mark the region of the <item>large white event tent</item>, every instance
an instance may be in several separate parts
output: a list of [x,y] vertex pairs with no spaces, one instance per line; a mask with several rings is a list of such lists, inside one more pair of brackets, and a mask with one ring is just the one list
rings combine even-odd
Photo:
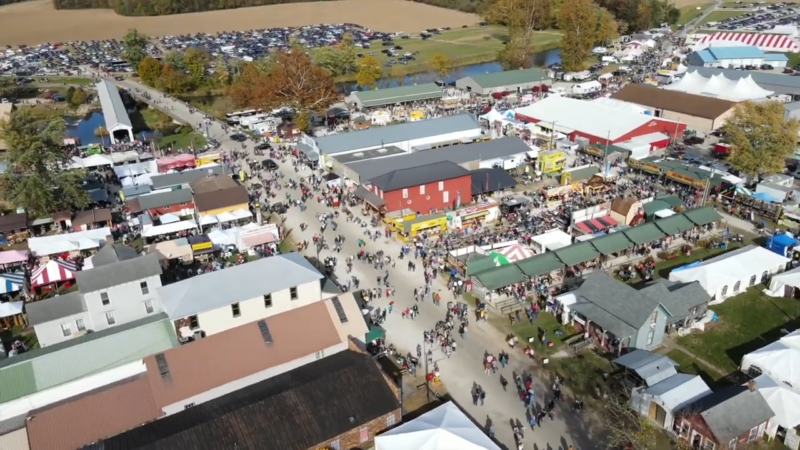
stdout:
[[800,391],[790,387],[783,383],[777,381],[768,375],[762,374],[754,379],[757,389],[770,407],[775,415],[770,420],[765,432],[769,436],[774,437],[779,426],[797,433],[793,429],[800,424]]
[[749,76],[733,80],[727,78],[723,75],[719,74],[706,78],[696,71],[688,73],[682,78],[678,82],[665,86],[664,89],[699,95],[714,97],[735,102],[762,99],[774,94],[774,91],[769,91],[762,88]]
[[709,295],[712,299],[711,304],[717,304],[722,302],[727,298],[735,295],[758,283],[766,282],[770,276],[782,272],[791,260],[761,247],[751,245],[705,261],[697,265],[674,269],[669,276],[669,281],[689,283],[697,281]]
[[403,424],[375,438],[375,450],[405,450],[409,449],[422,450],[500,450],[500,448],[453,403],[449,402],[436,408],[409,422]]
[[742,359],[740,368],[742,372],[747,373],[751,371],[755,374],[766,374],[778,381],[800,389],[800,329],[791,333],[768,345],[745,355]]
[[800,287],[800,267],[799,267],[787,272],[773,276],[768,289],[764,289],[765,294],[772,297],[794,297],[795,288],[796,289]]

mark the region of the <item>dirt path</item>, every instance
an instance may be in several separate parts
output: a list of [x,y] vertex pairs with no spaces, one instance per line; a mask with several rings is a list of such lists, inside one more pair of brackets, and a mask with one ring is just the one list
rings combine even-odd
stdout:
[[75,40],[96,40],[121,38],[129,28],[135,28],[149,36],[175,35],[201,32],[214,33],[220,31],[245,30],[264,28],[302,26],[323,23],[354,23],[379,31],[401,31],[416,33],[426,28],[441,27],[458,27],[477,24],[481,20],[475,15],[402,0],[345,0],[310,3],[297,3],[158,17],[125,17],[117,15],[111,10],[55,10],[50,0],[36,0],[0,7],[0,45],[36,44],[46,42],[67,42]]

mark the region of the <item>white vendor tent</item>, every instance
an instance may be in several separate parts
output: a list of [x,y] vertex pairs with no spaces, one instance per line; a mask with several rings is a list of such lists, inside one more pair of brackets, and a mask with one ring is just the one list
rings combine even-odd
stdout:
[[770,282],[768,289],[764,289],[765,294],[772,297],[794,297],[794,290],[800,287],[800,266],[790,271],[773,276]]
[[44,256],[74,251],[93,249],[100,247],[101,242],[105,242],[107,237],[111,235],[111,230],[107,227],[94,229],[71,233],[48,236],[29,238],[28,243],[29,251],[36,256]]
[[97,167],[109,165],[113,164],[112,158],[107,155],[93,154],[81,159],[81,164],[86,168]]
[[766,432],[768,436],[775,436],[778,426],[780,426],[788,430],[793,429],[800,424],[800,391],[792,388],[783,383],[778,382],[768,375],[762,374],[754,379],[757,389],[770,407],[775,415],[769,422]]
[[410,449],[421,450],[500,450],[500,448],[453,403],[449,402],[436,408],[409,422],[403,424],[375,438],[375,450],[406,450]]
[[16,302],[10,302],[0,303],[0,318],[11,317],[23,313],[24,301],[18,301]]
[[568,246],[572,244],[572,236],[569,234],[559,229],[553,229],[532,238],[531,248],[538,254],[548,251],[554,251],[560,248]]
[[760,349],[747,354],[742,358],[741,371],[747,373],[752,370],[752,374],[765,374],[769,375],[774,379],[792,386],[796,386],[800,387],[800,350],[795,349],[788,346],[779,340]]
[[114,167],[114,171],[117,176],[121,178],[128,177],[133,177],[145,174],[158,174],[158,167],[155,160],[151,160],[142,162],[127,164]]
[[168,224],[153,226],[155,225],[143,225],[142,237],[151,237],[179,232],[197,228],[197,222],[193,219],[169,223]]
[[736,295],[758,283],[766,282],[770,276],[782,272],[791,260],[761,247],[751,245],[708,260],[696,265],[691,265],[674,269],[669,276],[669,281],[689,283],[697,281],[709,295],[712,299],[711,304],[719,304],[728,297]]
[[708,78],[704,77],[698,71],[693,71],[688,73],[678,82],[665,86],[664,89],[699,95],[714,97],[736,102],[760,99],[762,99],[774,94],[774,91],[769,91],[762,88],[749,76],[733,80],[727,78],[721,74],[714,75]]

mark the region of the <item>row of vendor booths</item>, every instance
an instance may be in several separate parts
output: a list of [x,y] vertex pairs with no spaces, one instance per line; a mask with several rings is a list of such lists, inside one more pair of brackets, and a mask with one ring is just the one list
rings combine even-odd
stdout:
[[168,173],[171,171],[179,171],[185,169],[193,168],[209,164],[221,163],[222,158],[221,154],[217,152],[211,152],[198,155],[186,153],[173,156],[168,156],[157,159],[156,162],[159,173]]
[[456,255],[452,253],[448,259],[449,266],[467,278],[467,286],[475,296],[485,301],[492,301],[495,290],[539,277],[550,277],[550,285],[557,285],[563,278],[565,271],[570,271],[575,275],[597,266],[601,261],[608,261],[621,256],[638,247],[647,247],[652,248],[666,238],[678,236],[697,227],[710,226],[723,218],[711,207],[702,207],[689,210],[669,217],[593,238],[587,241],[573,243],[571,235],[557,229],[532,238],[532,247],[538,254],[529,258],[514,261],[497,258],[486,252],[475,252],[468,255]]
[[463,207],[455,211],[430,214],[426,215],[419,215],[411,209],[405,209],[384,214],[383,220],[387,227],[393,231],[403,242],[409,242],[421,233],[438,234],[448,229],[464,229],[468,230],[479,223],[492,222],[500,217],[500,205],[495,201],[490,199],[482,203]]
[[239,227],[234,227],[226,229],[216,229],[204,234],[200,234],[153,243],[147,246],[147,253],[158,253],[160,260],[176,260],[182,263],[191,263],[194,259],[205,260],[218,253],[226,253],[236,250],[241,253],[253,254],[256,247],[264,245],[277,245],[281,239],[281,229],[275,224],[270,223],[262,225],[250,223]]

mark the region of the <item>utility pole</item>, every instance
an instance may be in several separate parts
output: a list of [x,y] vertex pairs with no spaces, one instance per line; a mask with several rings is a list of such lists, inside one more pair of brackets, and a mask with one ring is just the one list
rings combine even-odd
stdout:
[[426,399],[427,403],[430,403],[431,399],[430,398],[430,383],[428,378],[429,372],[428,363],[428,359],[426,345],[427,347],[427,341],[423,338],[423,352],[422,356],[425,361],[425,377]]
[[602,168],[604,176],[606,177],[609,175],[608,172],[608,161],[607,163],[608,155],[608,149],[610,141],[610,129],[607,134],[607,138],[605,148],[603,159],[603,168]]

